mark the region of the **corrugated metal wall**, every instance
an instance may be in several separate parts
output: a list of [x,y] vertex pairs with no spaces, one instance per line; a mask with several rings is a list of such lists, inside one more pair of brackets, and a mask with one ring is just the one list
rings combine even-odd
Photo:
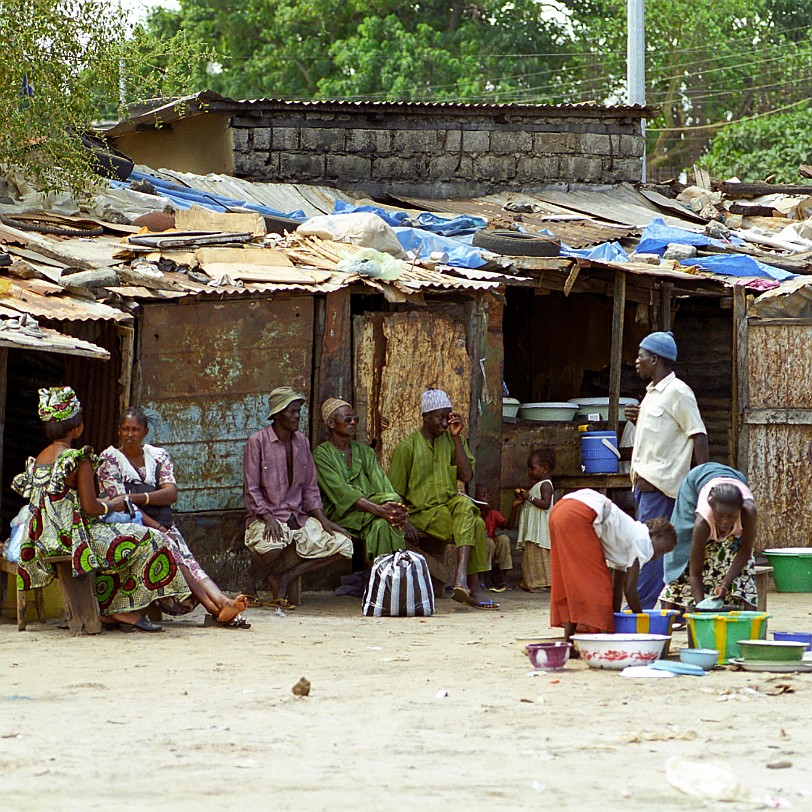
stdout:
[[[246,440],[253,433],[267,426],[267,397],[270,390],[279,385],[290,385],[307,395],[309,404],[312,371],[314,299],[307,297],[270,300],[241,298],[229,300],[144,305],[140,350],[143,407],[157,419],[148,440],[166,448],[174,460],[180,494],[176,509],[180,512],[243,509],[242,481],[243,453]],[[301,429],[307,434],[307,411]]]

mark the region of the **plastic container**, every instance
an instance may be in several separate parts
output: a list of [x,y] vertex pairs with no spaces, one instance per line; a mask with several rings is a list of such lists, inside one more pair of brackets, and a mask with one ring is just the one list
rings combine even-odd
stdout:
[[[572,398],[569,402],[579,405],[576,414],[577,417],[585,417],[591,420],[607,421],[609,413],[609,405],[610,399],[607,397],[598,397],[594,398]],[[633,398],[622,397],[618,399],[619,409],[619,418],[621,421],[625,420],[625,405],[639,405],[639,401]]]
[[812,633],[806,632],[773,632],[773,639],[777,641],[785,641],[802,642],[806,643],[808,651],[812,651]]
[[580,433],[582,467],[583,473],[617,473],[620,456],[616,433],[612,431],[586,431]]
[[747,661],[770,662],[801,662],[803,654],[806,649],[805,643],[792,641],[744,640],[738,640],[742,653],[742,658]]
[[503,400],[503,406],[502,410],[503,418],[511,419],[515,419],[521,404],[519,400],[515,398],[505,397]]
[[545,421],[552,422],[571,421],[573,418],[577,409],[577,405],[567,402],[539,402],[535,403],[525,403],[520,405],[518,412],[519,419],[534,421]]
[[571,643],[567,642],[562,641],[556,642],[530,644],[525,647],[525,651],[535,669],[556,671],[563,669],[570,656]]
[[812,548],[777,548],[765,550],[764,554],[773,568],[772,576],[777,592],[812,592]]
[[[614,629],[616,634],[626,634],[631,633],[648,634],[671,635],[674,618],[680,613],[675,610],[645,610],[641,613],[633,613],[629,610],[622,612],[614,613]],[[663,657],[668,656],[670,645],[670,639],[664,648]]]
[[766,639],[767,622],[770,615],[765,612],[738,611],[726,613],[687,613],[689,636],[689,647],[715,649],[719,651],[721,663],[727,663],[731,658],[741,658],[741,649],[737,641],[743,640]]
[[707,671],[710,670],[717,664],[719,656],[719,651],[714,649],[683,648],[679,650],[680,661],[686,664],[694,665],[698,666]]

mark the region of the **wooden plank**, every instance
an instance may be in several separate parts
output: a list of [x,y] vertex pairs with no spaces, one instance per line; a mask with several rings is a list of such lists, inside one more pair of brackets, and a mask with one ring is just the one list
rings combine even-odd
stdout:
[[480,339],[484,344],[481,368],[483,376],[480,400],[479,431],[476,455],[477,459],[476,480],[485,484],[494,498],[498,495],[501,478],[502,410],[504,365],[503,319],[504,307],[502,300],[488,294],[483,294],[482,301],[484,312],[484,319],[481,325]]
[[751,425],[812,425],[812,409],[774,408],[744,410],[744,423]]
[[744,408],[755,409],[783,408],[812,409],[812,387],[803,383],[812,380],[812,323],[803,323],[797,320],[768,323],[756,320],[748,320],[748,350],[749,354],[748,377],[749,400]]
[[621,271],[615,271],[611,345],[610,358],[609,404],[608,421],[608,428],[617,434],[619,419],[619,401],[621,386],[622,357],[625,309],[626,275]]
[[748,363],[748,328],[746,290],[739,285],[733,288],[733,339],[734,377],[732,391],[734,402],[732,411],[733,425],[733,466],[747,475],[748,471],[749,439],[749,429],[743,419],[744,411],[749,408],[748,382],[749,378]]
[[723,194],[730,197],[754,197],[773,194],[784,194],[795,195],[799,194],[812,195],[812,184],[771,184],[763,182],[739,182],[727,181],[721,183],[719,187]]
[[117,331],[120,341],[120,373],[118,381],[119,389],[119,412],[123,413],[133,402],[131,398],[132,375],[134,358],[135,331],[132,327],[117,325]]
[[[313,402],[314,423],[320,420],[320,405],[331,396],[353,402],[352,354],[353,341],[350,305],[351,299],[349,290],[345,288],[328,294],[324,298],[323,324],[320,335],[314,342],[316,377]],[[321,434],[321,428],[317,431],[314,425],[313,433],[314,439]]]
[[661,330],[666,332],[672,330],[672,295],[674,287],[672,283],[663,283],[661,290],[661,310],[660,314],[661,326]]

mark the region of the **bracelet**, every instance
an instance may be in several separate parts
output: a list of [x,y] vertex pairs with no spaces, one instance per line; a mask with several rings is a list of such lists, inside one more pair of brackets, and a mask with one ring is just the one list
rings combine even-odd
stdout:
[[110,508],[109,504],[103,502],[101,503],[104,509],[104,514],[103,512],[102,516],[107,516],[110,510]]
[[147,505],[149,504],[150,500],[149,493],[145,493],[145,500],[144,504]]

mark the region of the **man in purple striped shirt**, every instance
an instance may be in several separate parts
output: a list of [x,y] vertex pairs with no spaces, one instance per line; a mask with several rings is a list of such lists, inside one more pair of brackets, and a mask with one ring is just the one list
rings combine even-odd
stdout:
[[314,464],[308,439],[298,431],[304,397],[289,387],[278,387],[269,394],[269,418],[271,425],[249,437],[244,454],[244,499],[247,512],[245,536],[245,544],[252,553],[251,561],[242,578],[242,589],[250,594],[256,594],[257,584],[265,580],[273,563],[289,544],[294,543],[301,561],[294,566],[268,578],[277,604],[283,607],[289,606],[286,597],[289,582],[304,574],[324,568],[342,557],[352,558],[353,547],[347,531],[327,518],[323,511]]

